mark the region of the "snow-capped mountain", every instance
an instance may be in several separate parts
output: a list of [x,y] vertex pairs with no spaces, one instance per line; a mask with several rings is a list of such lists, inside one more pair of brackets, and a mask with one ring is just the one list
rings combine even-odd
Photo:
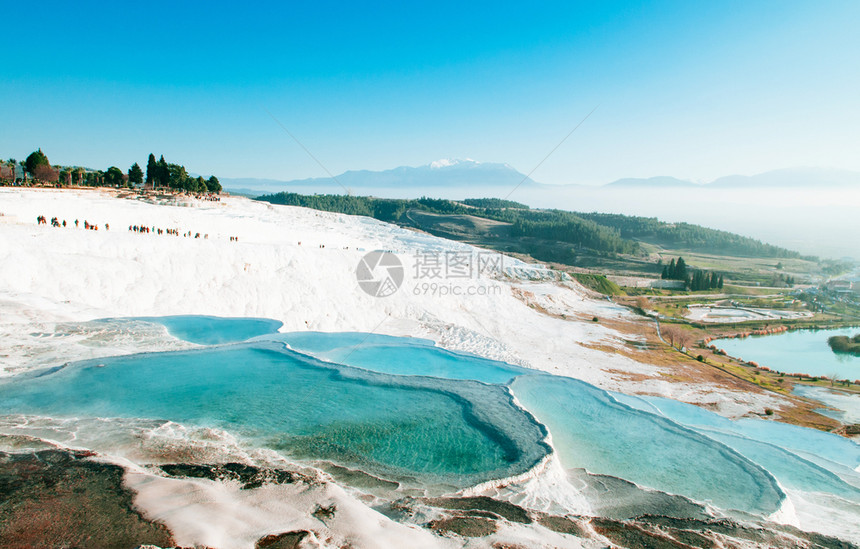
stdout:
[[346,189],[357,194],[373,194],[385,190],[387,195],[405,193],[412,196],[454,189],[505,189],[512,190],[519,185],[528,187],[537,183],[506,163],[481,162],[470,159],[441,159],[418,167],[404,166],[382,171],[360,170],[349,170],[332,178],[324,177],[285,181],[253,179],[221,179],[222,184],[228,191],[265,193],[287,191],[306,193],[322,192],[341,193]]

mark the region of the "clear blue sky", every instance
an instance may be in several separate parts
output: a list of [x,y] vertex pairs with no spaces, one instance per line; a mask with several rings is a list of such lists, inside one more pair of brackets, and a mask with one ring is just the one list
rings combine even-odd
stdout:
[[300,178],[326,175],[267,114],[268,109],[335,174],[348,169],[384,169],[401,165],[419,165],[444,157],[509,163],[527,173],[596,105],[600,107],[532,176],[545,183],[604,183],[620,177],[670,175],[704,181],[734,173],[750,174],[783,167],[816,166],[860,170],[860,1],[681,1],[665,2],[459,3],[432,2],[419,6],[399,2],[372,7],[328,2],[231,5],[209,2],[187,7],[166,3],[12,2],[4,5],[0,47],[0,156],[20,159],[40,146],[54,164],[80,164],[96,168],[144,163],[150,151],[187,166],[190,171],[224,177]]

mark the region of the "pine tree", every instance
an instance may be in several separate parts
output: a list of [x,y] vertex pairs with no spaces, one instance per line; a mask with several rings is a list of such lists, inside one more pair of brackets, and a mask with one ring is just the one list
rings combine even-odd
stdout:
[[214,193],[221,193],[222,187],[217,177],[213,175],[206,181],[206,186],[208,191]]
[[143,173],[139,165],[135,162],[128,171],[128,182],[132,184],[141,184],[143,181]]
[[117,186],[122,184],[123,178],[123,173],[118,167],[112,166],[104,173],[104,182],[106,185]]
[[39,166],[50,166],[47,156],[39,149],[28,156],[25,161],[25,168],[27,173],[34,174]]

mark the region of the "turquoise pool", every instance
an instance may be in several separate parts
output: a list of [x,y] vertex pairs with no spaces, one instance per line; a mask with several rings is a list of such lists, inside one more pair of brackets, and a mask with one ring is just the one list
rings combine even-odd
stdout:
[[860,454],[857,443],[826,433],[758,419],[731,421],[699,407],[664,399],[610,393],[586,383],[438,347],[428,340],[358,333],[277,333],[280,323],[263,319],[221,319],[210,317],[133,318],[163,324],[174,336],[208,346],[190,351],[141,354],[82,362],[4,380],[0,385],[0,413],[64,418],[117,418],[171,421],[192,427],[214,427],[228,431],[249,447],[273,450],[292,459],[334,463],[415,487],[437,486],[458,489],[485,481],[525,473],[555,450],[563,466],[628,480],[646,489],[684,496],[700,503],[767,516],[779,510],[786,497],[781,487],[832,494],[847,501],[860,501]]

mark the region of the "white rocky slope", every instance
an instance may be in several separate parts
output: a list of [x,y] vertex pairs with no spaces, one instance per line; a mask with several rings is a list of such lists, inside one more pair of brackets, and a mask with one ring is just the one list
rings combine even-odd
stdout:
[[[731,415],[775,405],[761,396],[732,393],[716,387],[673,384],[659,380],[659,369],[619,355],[589,348],[582,344],[618,345],[617,332],[584,318],[622,317],[628,313],[611,303],[595,299],[575,282],[558,282],[554,273],[504,257],[502,275],[438,280],[416,276],[415,263],[427,253],[484,253],[471,247],[406,230],[370,219],[260,203],[242,198],[225,198],[220,202],[188,200],[167,203],[117,198],[113,192],[0,189],[0,193],[0,372],[9,375],[24,369],[99,356],[191,346],[159,331],[131,336],[77,332],[66,324],[107,317],[194,314],[267,317],[284,322],[282,330],[358,331],[431,338],[443,346],[582,379],[608,389],[657,393],[693,402],[711,402]],[[270,496],[196,482],[197,490],[182,492],[177,482],[136,472],[129,479],[150,514],[168,522],[181,543],[244,547],[271,528],[267,513],[278,513],[256,499]],[[379,529],[377,546],[401,546],[406,537],[412,546],[448,543],[373,513],[348,493],[330,487],[323,491],[356,517],[349,524],[331,529],[332,537],[364,545],[357,537],[370,512]],[[357,284],[355,269],[365,252],[378,249],[395,251],[405,267],[406,280],[396,294],[383,298],[369,296]],[[218,519],[244,505],[249,518],[248,527],[233,536]],[[129,225],[178,229],[180,236],[130,233]],[[35,224],[38,215],[67,221],[65,229]],[[619,373],[640,374],[648,379],[634,382]],[[531,483],[540,491],[560,480]],[[98,231],[83,229],[84,221],[98,225]],[[536,501],[552,497],[547,493],[530,496]]]
[[[357,331],[428,337],[441,345],[581,379],[609,389],[660,393],[690,401],[710,399],[730,413],[767,404],[707,386],[697,388],[653,380],[632,384],[617,378],[619,372],[657,376],[658,369],[618,355],[587,348],[581,344],[615,344],[617,332],[582,318],[624,316],[627,312],[606,301],[594,299],[576,282],[555,283],[555,273],[503,257],[504,276],[438,279],[416,276],[416,261],[431,253],[477,254],[485,253],[469,246],[399,228],[372,219],[262,203],[242,198],[225,198],[221,203],[188,199],[178,203],[158,204],[132,199],[118,199],[109,191],[23,190],[0,188],[0,265],[0,371],[10,372],[21,368],[140,349],[140,341],[77,341],[74,333],[51,337],[55,322],[75,322],[107,317],[186,314],[268,317],[284,322],[283,330]],[[357,285],[355,269],[366,250],[393,250],[404,264],[406,279],[396,294],[381,299],[368,295]],[[129,233],[129,225],[179,229],[180,236]],[[38,215],[67,221],[66,229],[35,224]],[[154,348],[180,346],[175,340],[152,334]],[[82,229],[85,221],[99,226],[97,231]]]

